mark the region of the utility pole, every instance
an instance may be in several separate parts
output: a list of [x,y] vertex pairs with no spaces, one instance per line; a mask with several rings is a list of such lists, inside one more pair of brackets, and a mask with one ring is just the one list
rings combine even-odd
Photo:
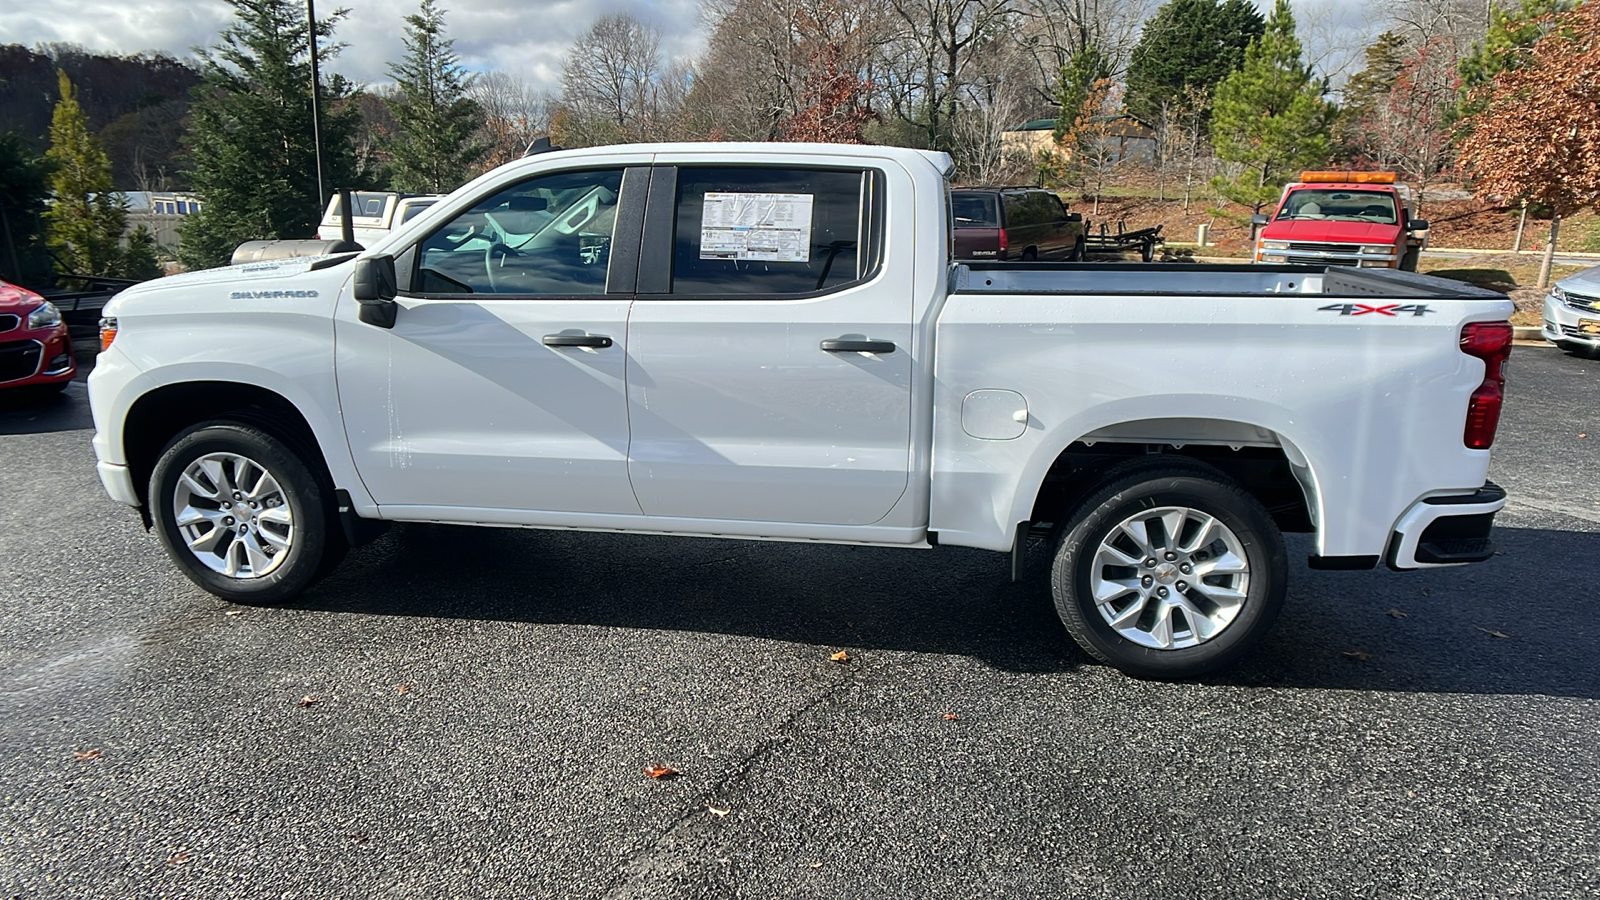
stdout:
[[314,0],[307,0],[308,39],[312,85],[311,102],[311,112],[318,192],[314,211],[317,222],[321,221],[324,205],[327,201],[327,193],[324,182],[323,149],[320,134],[320,81],[318,67],[318,49],[317,26],[314,10]]

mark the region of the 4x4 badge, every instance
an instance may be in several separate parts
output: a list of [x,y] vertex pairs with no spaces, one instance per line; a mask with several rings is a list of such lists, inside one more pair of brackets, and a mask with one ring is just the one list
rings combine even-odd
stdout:
[[1396,317],[1406,313],[1419,318],[1433,311],[1425,304],[1399,304],[1371,305],[1358,303],[1329,304],[1319,308],[1319,311],[1337,312],[1343,316],[1358,316],[1372,314],[1389,317]]

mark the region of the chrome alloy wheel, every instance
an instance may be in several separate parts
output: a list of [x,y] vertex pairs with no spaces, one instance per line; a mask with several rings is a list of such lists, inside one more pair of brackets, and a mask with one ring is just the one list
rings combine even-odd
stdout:
[[1235,533],[1218,519],[1202,511],[1184,507],[1161,507],[1137,512],[1110,530],[1095,552],[1089,584],[1098,611],[1108,625],[1122,638],[1146,647],[1168,650],[1197,646],[1217,636],[1235,620],[1248,594],[1250,574],[1245,550]]
[[286,497],[274,475],[255,461],[235,453],[217,452],[198,457],[187,466],[174,487],[172,502],[175,523],[183,541],[196,558],[212,570],[233,579],[246,580],[260,578],[272,573],[288,556],[294,537],[293,516]]

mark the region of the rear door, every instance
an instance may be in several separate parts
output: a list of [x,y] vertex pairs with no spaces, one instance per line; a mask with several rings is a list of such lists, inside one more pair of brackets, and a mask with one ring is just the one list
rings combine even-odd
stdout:
[[657,166],[652,177],[638,292],[628,326],[629,475],[641,509],[647,515],[679,518],[849,525],[868,525],[884,518],[906,490],[910,465],[912,258],[910,245],[884,252],[885,201],[899,197],[905,222],[912,220],[910,177],[897,167],[807,165],[803,156],[782,164],[765,155],[760,166]]

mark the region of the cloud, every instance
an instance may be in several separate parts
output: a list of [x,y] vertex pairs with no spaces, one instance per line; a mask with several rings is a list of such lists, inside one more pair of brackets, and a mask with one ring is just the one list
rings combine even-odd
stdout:
[[[702,45],[698,0],[468,0],[442,0],[447,31],[467,68],[479,71],[500,70],[523,76],[536,86],[554,90],[559,86],[561,67],[571,43],[602,15],[624,11],[661,30],[665,60],[693,55]],[[0,10],[0,43],[18,43],[29,46],[50,42],[77,43],[94,50],[126,54],[155,49],[188,58],[193,47],[215,44],[219,31],[234,19],[232,9],[219,0],[147,0],[143,2],[96,0],[56,0],[30,8]],[[417,12],[419,0],[344,0],[352,9],[334,36],[348,46],[325,67],[359,83],[378,84],[390,81],[386,65],[403,54],[404,16]],[[325,0],[317,5],[318,16],[325,16],[342,4],[336,0]]]

